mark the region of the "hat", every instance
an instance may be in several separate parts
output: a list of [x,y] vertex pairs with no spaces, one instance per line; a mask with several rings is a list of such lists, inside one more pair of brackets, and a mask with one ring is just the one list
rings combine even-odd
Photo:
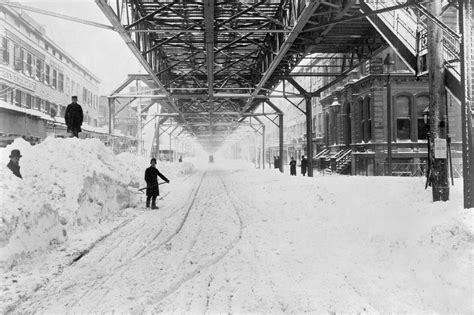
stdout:
[[12,150],[10,155],[9,158],[16,157],[22,157],[21,153],[20,155],[20,150],[16,149]]
[[71,99],[77,99],[79,97],[75,96],[72,96]]

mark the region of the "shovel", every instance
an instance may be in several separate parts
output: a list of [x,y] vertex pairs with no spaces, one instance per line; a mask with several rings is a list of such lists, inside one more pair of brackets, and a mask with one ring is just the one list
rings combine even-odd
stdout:
[[[158,186],[167,183],[165,182],[160,182],[162,183],[158,183],[157,185],[150,186],[150,188],[153,188],[157,186],[158,184]],[[142,187],[144,188],[140,188],[137,190],[141,192],[143,191],[148,188],[146,187]]]

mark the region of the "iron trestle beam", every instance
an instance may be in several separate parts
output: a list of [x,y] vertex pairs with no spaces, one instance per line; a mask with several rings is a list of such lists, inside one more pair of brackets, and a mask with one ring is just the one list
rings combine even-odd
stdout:
[[314,12],[319,6],[321,2],[320,0],[308,2],[306,6],[303,10],[298,19],[295,25],[291,31],[286,38],[285,42],[281,45],[277,55],[276,55],[267,69],[266,69],[264,74],[253,93],[251,98],[247,102],[243,110],[245,113],[252,104],[255,97],[259,94],[261,89],[270,78],[293,44],[311,17]]
[[[146,70],[155,84],[159,87],[162,93],[164,93],[165,97],[169,104],[166,104],[174,111],[179,113],[180,112],[164,86],[154,73],[154,71],[150,65],[144,57],[130,36],[117,18],[117,16],[110,6],[108,5],[107,0],[95,0],[96,4],[101,10],[122,38],[140,63]],[[189,128],[189,132],[193,133],[193,131],[188,127],[184,117],[181,115],[182,124]]]

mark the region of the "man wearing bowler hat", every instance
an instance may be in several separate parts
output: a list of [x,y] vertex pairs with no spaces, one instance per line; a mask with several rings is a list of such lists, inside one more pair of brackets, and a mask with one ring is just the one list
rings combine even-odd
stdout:
[[72,103],[67,106],[64,119],[67,126],[67,131],[71,133],[72,137],[78,137],[78,133],[82,131],[81,126],[83,122],[83,112],[82,108],[77,102],[77,96],[72,96]]
[[20,171],[19,161],[22,156],[20,153],[21,152],[17,149],[13,149],[15,150],[12,150],[10,156],[9,155],[10,161],[7,165],[8,168],[12,171],[14,175],[20,178],[22,178]]

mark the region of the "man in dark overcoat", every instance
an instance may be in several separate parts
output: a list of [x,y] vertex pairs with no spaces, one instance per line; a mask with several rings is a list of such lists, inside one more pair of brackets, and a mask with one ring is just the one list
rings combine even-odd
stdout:
[[22,174],[21,176],[20,170],[19,161],[22,156],[19,149],[15,149],[13,151],[12,149],[10,156],[9,155],[10,161],[7,165],[7,167],[11,170],[14,175],[22,179]]
[[289,164],[290,166],[290,175],[292,176],[296,176],[296,159],[295,161],[293,157],[291,157],[291,160]]
[[146,169],[145,174],[145,180],[147,185],[146,192],[147,197],[146,202],[146,208],[150,208],[150,199],[151,201],[151,209],[159,209],[156,205],[156,200],[159,193],[159,187],[157,177],[158,176],[166,182],[168,183],[170,182],[164,175],[160,173],[156,167],[156,159],[152,158],[150,162],[151,166]]
[[78,133],[82,131],[81,127],[83,120],[83,112],[82,108],[77,102],[77,96],[72,96],[72,103],[67,106],[65,113],[65,122],[67,126],[67,130],[70,134],[71,132],[72,137],[78,137]]
[[304,177],[307,171],[307,164],[308,162],[304,155],[302,155],[301,160],[301,172]]

